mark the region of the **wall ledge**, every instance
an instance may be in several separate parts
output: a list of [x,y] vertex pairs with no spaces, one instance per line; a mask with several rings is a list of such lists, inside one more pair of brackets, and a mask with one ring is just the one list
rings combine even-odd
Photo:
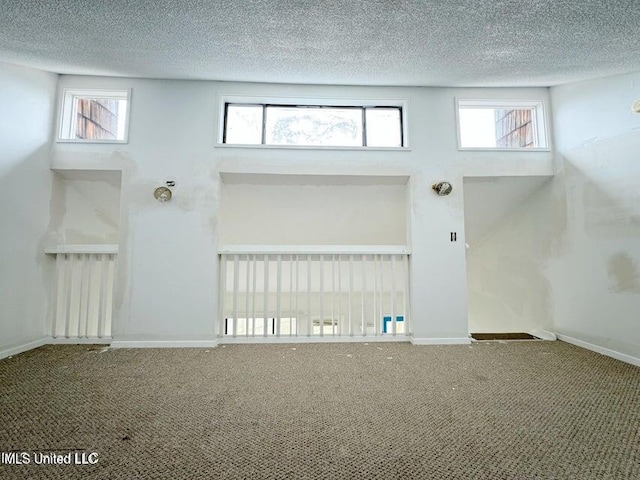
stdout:
[[557,333],[556,334],[557,339],[576,346],[587,349],[606,356],[640,367],[640,358],[636,357],[603,347],[569,336]]
[[46,254],[118,254],[118,244],[62,244],[53,247],[49,247],[44,250]]
[[295,254],[312,254],[316,255],[321,254],[329,255],[336,254],[362,254],[366,255],[377,254],[381,254],[406,255],[411,253],[410,247],[403,245],[223,245],[218,248],[218,254],[282,254],[286,255]]

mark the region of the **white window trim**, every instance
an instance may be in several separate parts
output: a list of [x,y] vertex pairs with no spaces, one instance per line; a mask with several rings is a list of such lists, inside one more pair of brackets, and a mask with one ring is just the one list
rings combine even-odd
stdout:
[[[89,89],[81,88],[64,88],[62,92],[60,103],[58,119],[58,125],[56,142],[61,143],[102,144],[127,144],[129,135],[129,123],[131,108],[131,100],[132,88],[124,89],[99,89],[93,88]],[[127,101],[127,106],[124,124],[124,138],[120,140],[78,139],[71,139],[63,138],[65,132],[69,132],[73,126],[72,119],[76,117],[76,107],[73,100],[77,97],[123,99],[123,92]]]
[[[215,147],[228,148],[272,149],[287,150],[336,150],[359,151],[411,151],[409,144],[408,123],[408,103],[406,99],[371,98],[335,97],[297,97],[269,96],[252,96],[232,94],[218,94],[218,114]],[[401,108],[401,115],[403,146],[399,147],[337,146],[288,145],[240,144],[227,144],[222,142],[224,134],[224,111],[226,103],[245,104],[274,104],[302,106],[307,105],[311,106],[326,105],[338,107],[342,106],[369,107],[390,107]]]
[[[456,98],[455,103],[457,146],[459,151],[485,151],[508,152],[547,152],[551,151],[546,112],[546,102],[542,100],[523,100],[493,99],[478,99]],[[539,147],[523,147],[515,148],[493,147],[462,147],[461,142],[460,119],[459,111],[461,105],[466,108],[515,108],[520,109],[533,108],[536,114],[535,123],[535,133]]]

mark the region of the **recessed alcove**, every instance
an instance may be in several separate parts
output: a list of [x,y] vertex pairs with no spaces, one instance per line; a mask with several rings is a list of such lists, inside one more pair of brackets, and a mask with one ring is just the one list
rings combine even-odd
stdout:
[[56,244],[117,244],[119,240],[120,226],[121,174],[120,170],[66,170],[60,169],[54,171],[51,205],[51,222],[49,232],[49,237],[56,240]]
[[351,338],[355,335],[368,338],[405,340],[410,328],[408,298],[409,275],[408,222],[408,176],[252,174],[223,173],[222,178],[222,195],[220,211],[220,317],[226,320],[218,325],[224,342],[245,341],[277,337]]
[[231,173],[221,173],[222,187],[220,214],[220,245],[406,245],[408,224],[408,176],[404,175],[298,175]]
[[46,239],[45,253],[55,256],[55,271],[50,278],[49,333],[56,342],[108,342],[111,337],[112,307],[118,247],[120,232],[121,172],[113,170],[79,170],[54,170],[51,200],[51,221]]
[[464,179],[465,228],[469,332],[474,333],[495,333],[536,332],[551,329],[551,292],[546,270],[545,251],[550,249],[554,231],[560,230],[558,211],[552,207],[551,185],[553,176],[495,176],[491,177],[468,177]]

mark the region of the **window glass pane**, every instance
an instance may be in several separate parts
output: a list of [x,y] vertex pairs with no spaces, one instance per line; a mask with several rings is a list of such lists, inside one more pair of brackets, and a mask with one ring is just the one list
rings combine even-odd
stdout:
[[127,115],[128,101],[123,99],[118,100],[118,110],[117,133],[117,140],[124,140],[126,131],[125,133]]
[[262,140],[262,119],[263,107],[252,105],[227,105],[226,127],[225,143],[232,144],[261,144]]
[[401,123],[400,118],[401,110],[397,108],[366,108],[366,140],[367,146],[374,147],[402,147]]
[[61,114],[58,140],[66,140],[96,142],[103,142],[126,141],[127,118],[129,102],[129,92],[125,90],[65,90]]
[[126,105],[127,101],[123,99],[113,98],[98,98],[74,97],[74,105],[73,107],[75,114],[72,120],[72,135],[67,139],[98,140],[124,140],[125,134]]
[[485,108],[460,108],[459,113],[461,147],[466,148],[474,147],[487,148],[496,148],[496,132],[494,118],[494,110]]
[[496,144],[498,148],[529,148],[539,146],[534,134],[535,124],[535,109],[531,108],[524,109],[506,108],[502,108],[494,110],[496,130]]
[[362,108],[320,108],[298,107],[273,107],[267,107],[266,130],[266,143],[274,145],[300,145],[323,146],[362,146]]
[[459,107],[460,141],[462,148],[526,148],[539,147],[536,134],[535,115],[535,108],[515,108]]

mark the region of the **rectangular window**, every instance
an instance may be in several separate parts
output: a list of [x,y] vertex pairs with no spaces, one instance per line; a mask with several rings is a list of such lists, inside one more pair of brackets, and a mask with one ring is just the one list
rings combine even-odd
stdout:
[[222,143],[238,145],[257,145],[325,147],[403,147],[402,108],[393,106],[335,106],[313,105],[284,105],[225,103],[223,134]]
[[464,149],[481,149],[512,150],[547,149],[546,129],[542,102],[504,101],[484,101],[458,100],[457,105],[459,137],[459,148]]
[[63,94],[59,134],[58,141],[97,143],[127,143],[127,138],[130,90],[92,90],[76,89],[72,90],[66,89]]

